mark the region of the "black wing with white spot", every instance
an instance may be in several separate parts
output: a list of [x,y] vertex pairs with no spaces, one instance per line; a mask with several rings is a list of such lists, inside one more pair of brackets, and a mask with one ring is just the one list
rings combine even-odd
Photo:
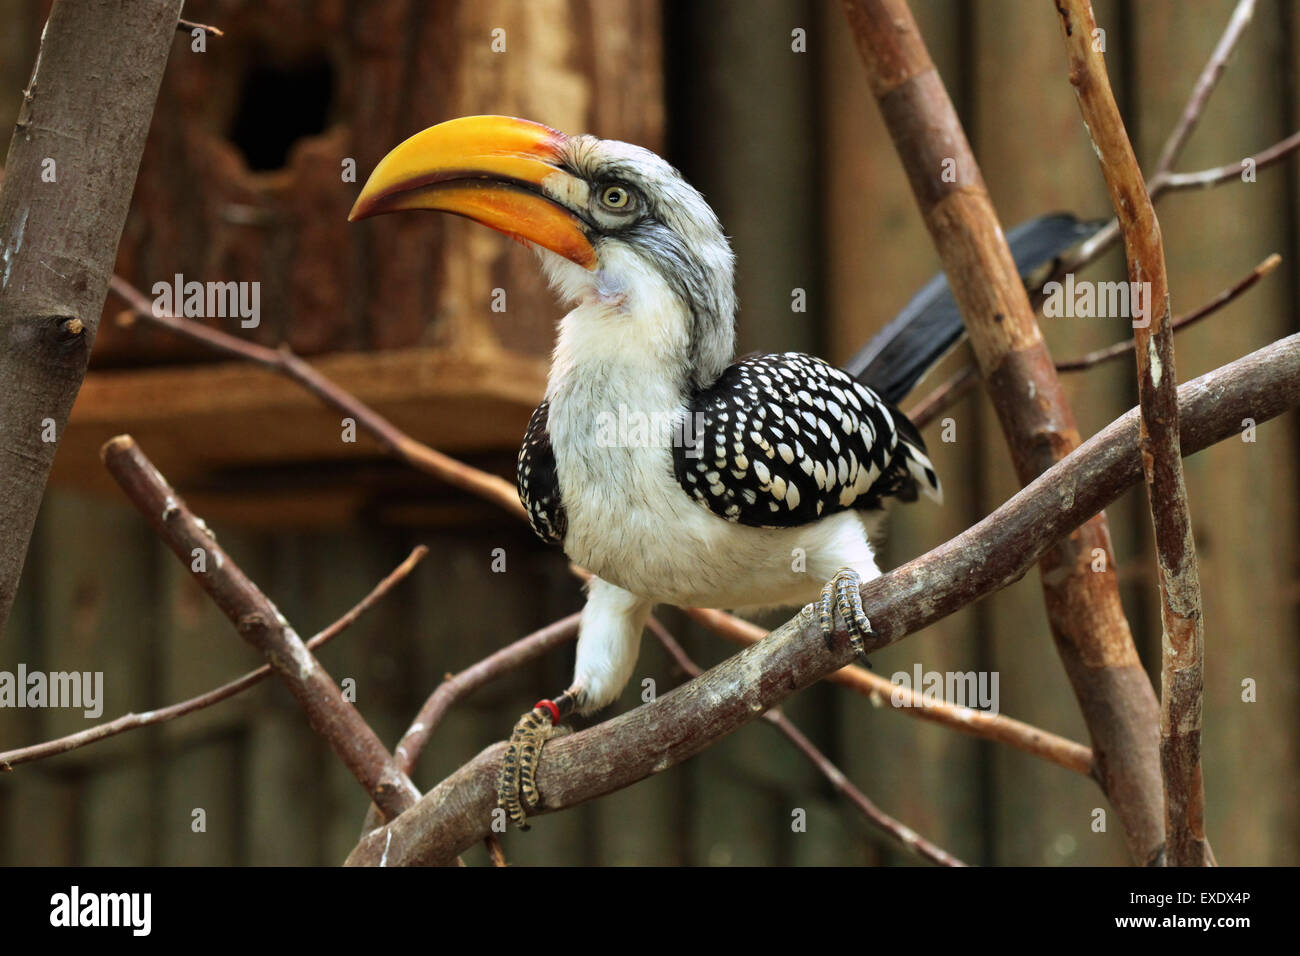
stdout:
[[544,401],[535,410],[530,420],[517,461],[517,490],[533,530],[547,543],[562,544],[567,530],[567,516],[560,493],[555,460],[548,429],[549,402]]
[[842,371],[813,356],[792,352],[751,356],[729,367],[715,384],[692,398],[682,440],[674,446],[674,470],[679,483],[693,498],[727,520],[759,527],[789,527],[807,523],[848,508],[877,509],[888,496],[914,501],[919,490],[941,501],[940,486],[920,435],[906,417]]

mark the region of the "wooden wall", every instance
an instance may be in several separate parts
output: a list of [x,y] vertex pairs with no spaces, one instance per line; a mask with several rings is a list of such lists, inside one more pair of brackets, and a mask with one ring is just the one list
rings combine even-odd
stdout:
[[[844,360],[938,267],[834,1],[666,2],[662,8],[664,69],[614,70],[575,115],[609,136],[666,112],[668,153],[715,204],[740,254],[741,348],[810,348]],[[269,684],[193,718],[109,741],[0,777],[0,863],[336,863],[354,843],[366,801],[279,688]],[[1260,427],[1255,444],[1228,442],[1189,461],[1188,480],[1202,562],[1207,640],[1205,739],[1208,833],[1223,864],[1300,864],[1300,608],[1300,433],[1294,413]],[[561,556],[482,507],[402,512],[400,499],[377,520],[289,532],[227,524],[216,532],[304,634],[328,624],[420,541],[433,552],[413,579],[320,655],[336,678],[356,678],[359,706],[385,740],[394,740],[441,676],[581,605]],[[56,492],[44,506],[14,620],[0,645],[0,667],[104,670],[108,716],[170,703],[238,675],[258,662],[125,505]],[[771,729],[758,723],[683,766],[587,807],[543,819],[504,845],[512,862],[711,864],[912,863],[863,824]],[[1125,863],[1118,821],[1094,834],[1092,809],[1107,806],[1093,784],[1064,770],[884,710],[824,685],[799,695],[785,710],[884,809],[972,863],[1066,865]],[[1109,212],[1103,184],[1077,114],[1050,3],[914,0],[918,21],[964,120],[1004,225],[1056,208],[1096,217]],[[1179,377],[1187,379],[1299,328],[1300,196],[1293,162],[1242,183],[1161,203],[1175,312],[1198,305],[1277,250],[1285,265],[1241,301],[1178,339]],[[877,656],[876,671],[996,669],[1003,712],[1083,741],[1087,737],[1049,636],[1035,573],[1018,584]],[[1225,0],[1187,6],[1168,0],[1098,2],[1112,77],[1143,163],[1151,164],[1233,7]],[[1290,0],[1267,0],[1261,7],[1180,166],[1187,170],[1237,160],[1300,127],[1300,12]],[[889,567],[940,543],[995,507],[1016,488],[999,429],[982,395],[954,407],[955,443],[926,433],[948,492],[946,506],[898,508],[884,554]],[[409,32],[402,3],[324,4],[374,77],[401,37],[403,63],[450,55],[439,12],[457,8],[461,30],[483,31],[512,16],[527,55],[558,69],[581,52],[534,48],[526,38],[561,19],[598,34],[609,7],[570,0],[537,7],[500,0],[492,8],[434,3]],[[480,692],[453,711],[428,752],[415,781],[426,788],[494,739],[539,695],[563,687],[572,659],[567,650]],[[1145,500],[1135,491],[1109,510],[1126,607],[1149,672],[1158,677],[1159,634]],[[1134,403],[1132,365],[1119,363],[1068,379],[1069,396],[1086,435]],[[14,0],[1,6],[0,78],[21,86],[40,18]],[[57,711],[0,711],[0,749],[81,728],[86,721]],[[1123,337],[1123,328],[1099,319],[1043,320],[1054,354],[1070,356]],[[637,705],[641,677],[668,688],[680,678],[650,637],[620,710]],[[700,664],[721,661],[732,649],[664,614]],[[557,310],[538,297],[535,314],[513,315],[542,344]],[[417,339],[444,317],[390,302]],[[491,234],[456,228],[446,255],[460,247],[495,247]],[[538,80],[537,110],[573,92]],[[1118,279],[1122,260],[1114,253],[1087,275]],[[160,106],[160,120],[188,103],[179,92]],[[807,291],[808,312],[791,313],[792,289]],[[807,833],[791,832],[793,809],[808,811]],[[496,547],[507,549],[506,574],[489,570]],[[492,83],[466,109],[492,109]],[[207,832],[191,831],[194,808],[207,810]],[[806,30],[807,53],[791,51],[793,29]],[[1241,702],[1245,678],[1258,682],[1257,702]],[[388,97],[358,84],[345,97]]]

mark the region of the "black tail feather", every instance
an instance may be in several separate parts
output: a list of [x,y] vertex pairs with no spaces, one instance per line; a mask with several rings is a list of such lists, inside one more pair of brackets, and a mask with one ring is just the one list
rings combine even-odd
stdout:
[[[901,401],[915,386],[964,336],[965,330],[961,315],[944,274],[940,273],[931,279],[907,304],[899,314],[844,366],[844,370],[893,405]],[[1019,224],[1007,232],[1006,237],[1018,271],[1023,278],[1028,278],[1073,246],[1093,235],[1104,225],[1104,221],[1082,222],[1066,212],[1037,217]]]

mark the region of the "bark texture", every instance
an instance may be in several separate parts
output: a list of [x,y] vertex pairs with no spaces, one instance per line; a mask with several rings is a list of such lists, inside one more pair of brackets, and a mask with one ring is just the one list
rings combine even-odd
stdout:
[[[1089,0],[1058,0],[1057,9],[1070,67],[1070,80],[1094,145],[1124,239],[1129,279],[1134,288],[1145,288],[1145,314],[1133,318],[1141,415],[1139,440],[1157,551],[1163,633],[1160,744],[1167,842],[1163,861],[1170,865],[1201,866],[1207,861],[1204,827],[1204,799],[1200,747],[1203,676],[1203,618],[1198,566],[1179,445],[1179,417],[1173,331],[1164,249],[1159,221],[1109,83],[1102,54],[1092,40],[1097,25]],[[1176,154],[1178,142],[1175,137],[1169,154]]]
[[0,583],[0,630],[8,617],[59,437],[81,384],[99,321],[160,84],[176,28],[182,0],[62,0],[53,6],[11,139],[0,196],[0,396]]

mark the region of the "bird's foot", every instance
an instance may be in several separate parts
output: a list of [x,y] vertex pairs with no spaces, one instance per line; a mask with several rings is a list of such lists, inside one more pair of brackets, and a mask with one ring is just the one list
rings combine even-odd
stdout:
[[865,639],[876,636],[870,622],[863,610],[860,595],[861,579],[858,573],[850,568],[841,568],[824,587],[819,601],[804,608],[800,615],[803,620],[810,620],[816,607],[816,617],[818,625],[828,648],[833,646],[834,634],[834,612],[837,607],[859,661],[868,668],[872,668],[865,650]]
[[509,822],[524,830],[530,829],[526,822],[527,812],[535,811],[539,805],[539,797],[536,786],[536,772],[542,748],[550,738],[568,733],[568,729],[560,726],[560,722],[574,711],[575,695],[567,691],[554,700],[542,700],[516,723],[504,756],[497,783],[498,807],[505,810]]

